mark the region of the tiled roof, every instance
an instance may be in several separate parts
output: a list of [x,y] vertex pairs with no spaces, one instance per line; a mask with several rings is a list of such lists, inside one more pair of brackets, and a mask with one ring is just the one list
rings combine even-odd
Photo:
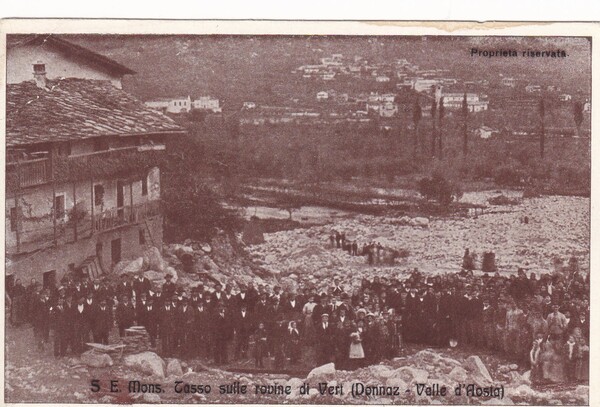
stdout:
[[46,142],[63,141],[113,135],[125,136],[138,134],[183,132],[184,130],[170,118],[163,114],[147,107],[140,101],[126,92],[113,86],[109,81],[68,78],[67,79],[47,81],[46,89],[39,88],[33,80],[20,83],[7,85],[7,110],[6,143],[7,147]]
[[12,34],[7,36],[7,49],[19,47],[19,46],[31,44],[36,45],[40,45],[45,43],[59,48],[71,54],[81,55],[89,61],[97,64],[112,72],[122,75],[135,74],[136,72],[112,59],[60,37],[54,34]]

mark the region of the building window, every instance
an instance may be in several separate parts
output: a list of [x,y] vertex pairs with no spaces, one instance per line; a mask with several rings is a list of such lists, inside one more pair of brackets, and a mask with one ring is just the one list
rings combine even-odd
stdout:
[[145,236],[144,229],[139,229],[139,243],[140,245],[144,245],[146,244],[146,240]]
[[14,232],[15,231],[17,231],[18,220],[17,217],[17,209],[18,208],[14,207],[10,209],[10,230]]
[[54,204],[55,216],[56,219],[61,219],[64,217],[65,211],[65,196],[63,195],[56,195]]
[[94,185],[94,205],[96,206],[100,206],[103,204],[104,200],[104,195],[105,191],[103,185],[101,184],[96,184],[98,185]]
[[147,196],[148,194],[148,183],[147,176],[145,177],[143,177],[141,181],[142,189],[142,196]]

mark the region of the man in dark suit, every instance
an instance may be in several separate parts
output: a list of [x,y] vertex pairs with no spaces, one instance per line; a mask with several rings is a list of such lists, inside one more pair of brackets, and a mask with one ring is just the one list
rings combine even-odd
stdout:
[[195,356],[206,357],[210,354],[211,324],[210,326],[211,318],[208,309],[205,307],[204,302],[198,301],[194,307],[194,320],[192,328],[192,333],[193,351],[195,352]]
[[166,301],[160,310],[159,315],[159,333],[161,341],[161,350],[162,356],[171,356],[174,349],[175,314],[176,308],[172,301]]
[[235,359],[246,358],[248,349],[249,338],[253,331],[253,322],[252,317],[249,312],[246,305],[242,305],[240,311],[235,311],[234,318],[234,328],[236,340],[235,355]]
[[132,298],[134,294],[133,287],[132,283],[129,281],[129,277],[127,274],[123,274],[122,276],[121,274],[121,281],[117,286],[116,290],[116,294],[117,298],[121,299],[123,296],[127,296],[128,298]]
[[225,294],[222,290],[222,285],[218,282],[215,286],[215,290],[212,294],[212,301],[213,307],[217,307],[223,302]]
[[240,287],[240,293],[237,294],[235,301],[236,305],[235,310],[236,312],[241,310],[244,305],[248,311],[253,311],[253,300],[249,294],[247,287],[243,284],[240,284],[239,289]]
[[172,297],[175,293],[176,289],[176,285],[172,281],[172,275],[168,273],[165,277],[165,282],[162,287],[162,294],[165,298],[165,300],[171,300]]
[[84,297],[80,297],[76,306],[75,304],[72,314],[72,333],[73,331],[72,340],[72,347],[74,352],[78,354],[82,352],[84,348],[85,335],[86,335],[88,327],[87,320],[87,315],[85,312],[85,301]]
[[119,330],[119,334],[121,338],[125,336],[125,329],[129,328],[134,325],[135,319],[135,310],[127,295],[123,295],[120,302],[117,307],[116,314],[117,323]]
[[219,365],[226,364],[227,362],[227,348],[233,336],[233,323],[224,306],[220,305],[217,310],[216,314],[213,321],[214,342],[215,350],[214,348],[215,363]]
[[152,347],[156,346],[156,341],[158,330],[158,313],[157,309],[154,305],[154,301],[152,297],[146,299],[144,294],[138,303],[136,309],[136,318],[138,325],[144,326],[149,336],[150,342]]
[[113,319],[112,312],[111,308],[107,306],[107,302],[105,298],[100,301],[99,307],[96,308],[92,314],[92,329],[94,341],[95,343],[99,343],[107,345],[110,331],[113,325]]
[[312,317],[313,321],[315,325],[321,322],[321,315],[325,313],[331,316],[332,312],[332,308],[329,302],[329,297],[326,293],[322,293],[320,299],[320,303],[315,306],[313,310]]
[[70,330],[69,326],[72,322],[70,312],[65,306],[65,302],[63,298],[58,298],[56,306],[52,307],[51,314],[53,328],[54,346],[54,356],[58,358],[65,356],[70,342]]
[[335,354],[335,344],[334,340],[335,334],[335,327],[329,323],[329,313],[322,313],[320,316],[321,322],[316,324],[315,329],[315,335],[317,344],[316,355],[317,367],[331,362]]
[[143,272],[139,271],[141,272],[134,278],[133,283],[133,289],[135,293],[137,298],[143,293],[147,294],[150,290],[151,288],[151,283],[149,279],[144,276]]
[[298,320],[301,318],[303,306],[304,304],[300,303],[297,298],[295,293],[292,292],[287,295],[284,301],[283,308],[284,314],[287,320]]
[[194,319],[194,309],[188,304],[188,300],[186,296],[184,296],[181,301],[180,305],[176,308],[175,315],[175,349],[179,351],[181,355],[186,355],[191,347],[191,336]]

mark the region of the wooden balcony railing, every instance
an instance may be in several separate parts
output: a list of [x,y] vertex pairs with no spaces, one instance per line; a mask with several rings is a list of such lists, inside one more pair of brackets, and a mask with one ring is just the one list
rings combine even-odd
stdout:
[[160,201],[150,201],[145,203],[132,206],[126,206],[119,208],[113,208],[94,215],[93,223],[94,231],[99,232],[108,230],[130,224],[136,224],[146,219],[160,214]]
[[30,160],[17,163],[8,163],[6,167],[7,173],[7,178],[9,177],[13,178],[13,183],[16,183],[16,186],[24,187],[28,187],[45,184],[51,181],[51,162],[49,158],[42,158],[38,159]]

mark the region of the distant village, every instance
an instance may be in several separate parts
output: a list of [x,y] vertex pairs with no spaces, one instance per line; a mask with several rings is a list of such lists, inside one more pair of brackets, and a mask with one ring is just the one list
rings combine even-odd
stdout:
[[[268,104],[250,100],[227,108],[232,112],[240,112],[240,125],[305,124],[331,124],[347,122],[367,123],[374,121],[387,128],[394,127],[401,118],[411,111],[414,100],[419,100],[424,115],[429,115],[433,100],[438,106],[440,101],[451,116],[453,111],[460,111],[465,103],[468,112],[476,115],[488,111],[490,107],[511,108],[536,107],[542,94],[554,102],[565,104],[573,102],[573,95],[564,92],[556,85],[543,86],[523,79],[499,75],[494,84],[485,79],[467,81],[456,78],[449,69],[423,69],[404,58],[399,58],[392,62],[372,63],[360,56],[346,57],[342,54],[334,54],[320,58],[319,62],[300,66],[290,72],[291,76],[321,89],[310,95],[299,95],[290,99],[288,103]],[[199,111],[209,114],[221,114],[223,101],[216,97],[204,95],[193,98],[188,95],[178,97],[154,99],[145,102],[148,107],[175,115]],[[489,138],[502,130],[484,124],[472,131],[482,138]],[[359,81],[370,90],[353,92],[335,90]],[[588,96],[582,100],[584,112],[592,112]],[[491,97],[490,93],[491,88],[498,89],[505,96]],[[520,130],[514,130],[513,135],[528,134]]]

